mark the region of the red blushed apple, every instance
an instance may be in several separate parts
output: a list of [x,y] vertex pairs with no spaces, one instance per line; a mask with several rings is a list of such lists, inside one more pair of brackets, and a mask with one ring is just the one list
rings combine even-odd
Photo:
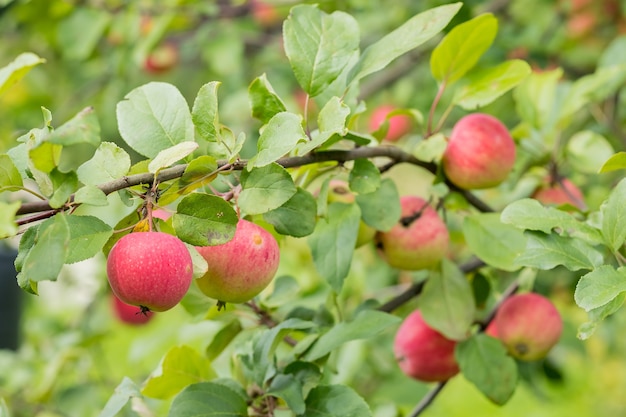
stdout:
[[268,28],[278,25],[282,21],[283,17],[282,15],[275,6],[266,2],[262,0],[250,0],[251,13],[254,19],[259,25],[263,27]]
[[152,51],[149,54],[146,58],[143,66],[146,71],[150,73],[157,74],[165,72],[173,68],[178,63],[179,55],[177,46],[172,43],[168,42],[157,47]]
[[474,113],[461,118],[455,125],[450,135],[447,147],[443,155],[442,162],[445,175],[455,185],[463,189],[480,189],[494,187],[505,180],[514,166],[516,151],[515,144],[508,130],[499,120],[492,116],[480,113]]
[[193,269],[191,256],[186,246],[176,237],[166,233],[158,232],[134,232],[123,237],[112,247],[107,260],[107,273],[109,282],[114,294],[127,304],[141,307],[142,311],[166,311],[175,306],[183,297],[191,285]]
[[370,117],[369,124],[369,128],[370,132],[374,132],[378,130],[385,121],[388,121],[388,129],[384,139],[391,142],[395,142],[410,131],[412,126],[411,118],[408,116],[403,114],[393,115],[387,119],[388,114],[396,108],[391,105],[383,105],[374,109]]
[[218,300],[220,304],[229,303],[241,303],[249,301],[267,287],[273,278],[278,268],[280,253],[278,244],[272,234],[261,227],[249,221],[241,219],[238,223],[234,237],[223,245],[195,247],[208,263],[208,272],[203,276],[195,281],[202,292],[209,297]]
[[531,361],[540,359],[546,356],[549,351],[558,341],[562,332],[563,325],[561,316],[550,300],[536,293],[526,293],[511,296],[502,303],[494,318],[496,329],[497,338],[501,340],[511,356],[524,361]]
[[422,382],[435,382],[448,380],[460,371],[454,355],[456,342],[448,339],[427,325],[418,309],[405,318],[397,332],[394,341],[394,353],[401,370],[407,375]]
[[568,204],[583,211],[586,207],[583,194],[577,186],[568,179],[564,178],[559,182],[548,181],[537,189],[532,196],[534,198],[545,205],[563,205]]
[[115,315],[121,322],[132,325],[139,325],[148,323],[155,314],[151,311],[144,311],[139,307],[126,304],[113,294],[110,296],[113,311]]
[[[405,196],[400,199],[401,209],[401,221],[387,232],[380,232],[376,234],[375,240],[382,256],[390,266],[405,270],[416,270],[429,268],[438,264],[448,251],[449,241],[449,233],[445,224],[433,207],[420,197],[412,196]],[[407,224],[407,219],[412,220]]]

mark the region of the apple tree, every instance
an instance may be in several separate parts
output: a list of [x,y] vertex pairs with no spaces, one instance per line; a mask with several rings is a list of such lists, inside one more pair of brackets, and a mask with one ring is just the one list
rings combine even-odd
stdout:
[[[556,352],[563,337],[594,338],[621,308],[626,291],[624,206],[626,202],[620,92],[626,81],[625,38],[617,38],[589,60],[597,64],[582,76],[566,70],[581,63],[564,54],[563,66],[533,69],[529,53],[502,53],[497,13],[457,3],[431,4],[383,31],[369,28],[356,9],[300,3],[277,8],[258,0],[243,4],[198,5],[190,1],[146,18],[120,6],[111,14],[90,6],[49,10],[64,21],[56,35],[69,61],[86,63],[104,37],[110,49],[122,44],[131,49],[97,58],[94,74],[109,58],[121,75],[133,59],[151,79],[121,77],[101,95],[88,96],[104,106],[114,98],[110,120],[101,121],[101,108],[89,105],[59,120],[49,103],[40,103],[42,120],[12,139],[0,156],[0,237],[16,247],[16,283],[35,305],[72,266],[91,262],[101,286],[75,321],[75,330],[60,343],[66,347],[34,390],[27,390],[35,355],[10,356],[20,370],[1,377],[0,416],[130,415],[209,416],[418,416],[436,399],[445,403],[447,383],[462,377],[492,404],[505,405],[525,379],[559,371]],[[82,361],[80,352],[109,338],[98,320],[112,308],[134,331],[163,323],[134,347],[150,361],[146,375],[121,365],[110,379],[80,369],[87,363],[121,360],[118,352]],[[190,22],[197,24],[193,46],[216,32],[224,34],[201,50],[217,78],[205,78],[201,71],[168,80],[167,73],[199,50],[160,38]],[[50,64],[39,54],[23,50],[0,69],[0,94],[7,95]],[[409,82],[428,85],[411,104],[384,104],[371,89],[394,79],[416,69]],[[254,15],[257,35],[265,37],[251,65],[230,73],[250,21],[239,26],[230,20]],[[527,14],[519,10],[505,30],[522,30]],[[76,405],[72,389],[91,399]],[[233,91],[238,82],[245,84],[245,94]],[[61,371],[77,365],[66,381]],[[537,51],[551,47],[533,39]],[[84,39],[70,42],[83,29]],[[98,374],[110,371],[101,362]]]

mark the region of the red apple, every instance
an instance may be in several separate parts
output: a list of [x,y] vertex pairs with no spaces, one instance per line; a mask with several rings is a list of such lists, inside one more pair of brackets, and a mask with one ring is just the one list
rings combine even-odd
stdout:
[[397,141],[411,130],[412,122],[410,117],[404,114],[393,115],[388,118],[388,114],[396,108],[391,105],[383,105],[374,109],[370,117],[369,124],[369,130],[372,132],[378,131],[386,120],[388,123],[388,128],[384,139],[391,142]]
[[166,233],[158,232],[134,232],[123,237],[112,247],[107,260],[107,273],[109,282],[114,294],[127,304],[141,307],[142,311],[165,311],[171,309],[183,298],[192,282],[193,266],[191,256],[186,246],[176,237]]
[[250,0],[251,13],[254,19],[259,25],[263,27],[268,28],[278,25],[283,20],[283,16],[274,5],[268,3],[262,0]]
[[495,117],[480,113],[474,113],[461,118],[455,125],[451,133],[442,161],[444,173],[449,180],[458,187],[465,189],[480,189],[494,187],[506,179],[514,166],[516,151],[514,142],[506,127]]
[[241,219],[238,223],[234,237],[225,244],[213,246],[202,246],[196,248],[208,263],[208,271],[204,276],[196,280],[198,286],[204,294],[222,303],[242,303],[250,300],[267,287],[273,278],[279,266],[279,246],[272,234],[261,227],[249,221]]
[[157,74],[165,72],[173,68],[178,63],[179,57],[178,49],[176,45],[170,42],[167,42],[159,46],[149,53],[144,62],[144,68],[147,72]]
[[549,351],[558,341],[562,332],[563,325],[561,316],[550,300],[536,293],[515,294],[504,301],[496,313],[494,319],[497,337],[505,345],[511,356],[524,361],[531,361],[540,359],[546,356]]
[[486,334],[494,338],[498,339],[498,335],[497,328],[496,324],[494,320],[492,320],[485,329],[484,332]]
[[456,342],[448,339],[427,325],[418,309],[407,316],[397,331],[394,342],[394,354],[402,371],[407,375],[415,379],[425,382],[445,381],[457,374],[459,370],[454,354]]
[[144,311],[139,307],[126,304],[113,294],[110,296],[113,311],[115,315],[121,322],[132,325],[139,325],[144,324],[150,321],[154,314],[152,311]]
[[[449,244],[449,233],[445,224],[434,209],[424,199],[414,196],[405,196],[400,199],[402,209],[400,222],[387,232],[377,232],[375,239],[383,257],[391,267],[406,270],[418,270],[432,267],[438,264],[447,252]],[[403,224],[404,220],[418,214],[420,215],[408,224]]]
[[172,214],[169,212],[163,209],[157,209],[152,211],[152,217],[154,218],[158,218],[162,220],[166,221],[170,218]]
[[564,178],[559,182],[555,182],[548,180],[533,193],[532,197],[545,205],[563,205],[568,204],[581,210],[586,208],[583,195],[580,189],[568,179]]

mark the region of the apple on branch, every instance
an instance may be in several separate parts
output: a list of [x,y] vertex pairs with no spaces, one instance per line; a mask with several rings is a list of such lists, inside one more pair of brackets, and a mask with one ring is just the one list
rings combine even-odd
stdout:
[[382,127],[385,122],[388,125],[384,139],[390,142],[396,142],[410,131],[412,126],[412,120],[407,114],[395,114],[390,116],[388,115],[396,109],[393,105],[386,105],[382,105],[374,109],[369,120],[369,128],[370,132],[376,132]]
[[171,42],[165,42],[152,50],[147,56],[143,64],[144,70],[149,73],[156,74],[161,74],[173,68],[179,62],[179,53],[177,45]]
[[424,320],[419,310],[416,310],[407,316],[398,329],[394,341],[394,354],[401,369],[406,375],[423,382],[433,382],[444,381],[454,376],[460,371],[454,355],[456,342],[448,339],[428,325]]
[[383,258],[390,266],[405,270],[416,270],[430,268],[436,266],[447,253],[449,245],[449,233],[446,225],[431,205],[421,197],[413,196],[404,196],[400,198],[401,210],[401,219],[393,228],[385,232],[380,231],[375,235],[375,240]]
[[135,232],[124,236],[114,245],[109,254],[107,261],[107,274],[110,285],[115,295],[128,304],[141,307],[142,312],[153,311],[165,311],[170,309],[180,302],[191,285],[193,272],[193,266],[191,256],[188,249],[181,240],[174,236],[163,232]]
[[218,300],[218,308],[227,303],[245,303],[257,295],[270,284],[279,266],[280,252],[278,244],[273,235],[260,226],[247,220],[241,219],[238,223],[234,236],[231,240],[224,244],[212,246],[201,246],[195,247],[207,262],[208,269],[205,275],[195,281],[202,292],[209,297]]
[[118,320],[125,324],[134,325],[140,325],[148,323],[154,317],[154,312],[150,311],[143,311],[140,307],[127,304],[120,300],[115,294],[111,294],[110,298],[113,311]]
[[582,192],[573,182],[566,178],[562,178],[560,181],[556,181],[549,179],[539,186],[532,195],[532,197],[545,205],[555,205],[559,206],[568,204],[581,210],[585,210],[586,206]]
[[457,186],[463,189],[482,189],[496,186],[503,182],[512,170],[515,162],[516,151],[515,144],[505,125],[493,116],[480,113],[474,113],[461,118],[452,129],[442,160],[443,171],[448,179]]

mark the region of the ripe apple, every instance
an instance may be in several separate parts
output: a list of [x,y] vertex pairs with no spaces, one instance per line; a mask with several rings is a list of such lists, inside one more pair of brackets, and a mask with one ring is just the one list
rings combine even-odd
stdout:
[[115,315],[121,322],[132,325],[139,325],[144,324],[150,321],[154,314],[152,311],[144,311],[139,307],[130,305],[123,302],[116,296],[113,293],[110,297],[113,311]]
[[494,319],[497,337],[505,346],[511,356],[524,361],[531,361],[540,359],[546,356],[549,351],[558,341],[562,332],[563,325],[561,316],[550,300],[536,293],[515,294],[504,301],[496,313]]
[[[377,232],[375,239],[382,256],[390,266],[405,270],[418,270],[432,267],[438,264],[447,252],[449,244],[449,233],[445,224],[432,206],[422,198],[415,196],[405,196],[400,199],[402,219],[393,228],[386,232]],[[418,217],[408,224],[404,225],[405,220],[420,213]]]
[[[355,202],[355,196],[349,188],[348,182],[338,179],[334,179],[329,182],[328,202],[341,202],[350,204]],[[359,226],[355,247],[358,248],[372,241],[376,234],[376,230],[361,220]]]
[[448,339],[432,328],[424,321],[418,309],[407,316],[397,331],[394,342],[394,354],[402,371],[407,375],[415,379],[425,382],[445,381],[458,373],[459,368],[454,355],[456,342]]
[[144,62],[144,68],[147,72],[155,74],[163,73],[173,68],[178,62],[179,58],[178,47],[169,41],[158,46],[149,53]]
[[141,311],[166,311],[175,306],[183,297],[191,285],[193,269],[191,256],[186,246],[175,236],[161,232],[135,232],[124,236],[114,245],[109,254],[107,261],[107,273],[109,282],[114,294],[127,304],[141,307]]
[[543,184],[533,193],[532,197],[545,205],[561,205],[568,204],[581,210],[585,209],[584,197],[580,189],[568,179],[564,178],[559,182],[547,181]]
[[381,105],[373,110],[369,122],[369,128],[371,132],[376,132],[387,119],[388,122],[388,129],[384,139],[390,142],[395,142],[397,141],[411,130],[412,122],[409,116],[402,114],[394,115],[386,119],[389,113],[396,109],[391,105]]
[[220,305],[227,303],[242,303],[250,300],[268,286],[278,269],[280,253],[278,244],[272,234],[261,227],[249,221],[241,219],[238,223],[234,237],[225,244],[213,246],[201,246],[196,248],[208,263],[208,271],[204,276],[196,280],[198,286],[203,293],[209,297],[218,300]]
[[453,128],[448,143],[442,159],[443,169],[446,176],[453,184],[464,189],[480,189],[493,187],[504,181],[514,166],[516,151],[514,142],[506,127],[499,120],[492,116],[480,113],[475,113],[462,117]]
[[279,24],[283,19],[283,15],[278,11],[277,7],[265,1],[261,0],[250,0],[251,13],[255,21],[261,26],[266,28],[270,28]]

